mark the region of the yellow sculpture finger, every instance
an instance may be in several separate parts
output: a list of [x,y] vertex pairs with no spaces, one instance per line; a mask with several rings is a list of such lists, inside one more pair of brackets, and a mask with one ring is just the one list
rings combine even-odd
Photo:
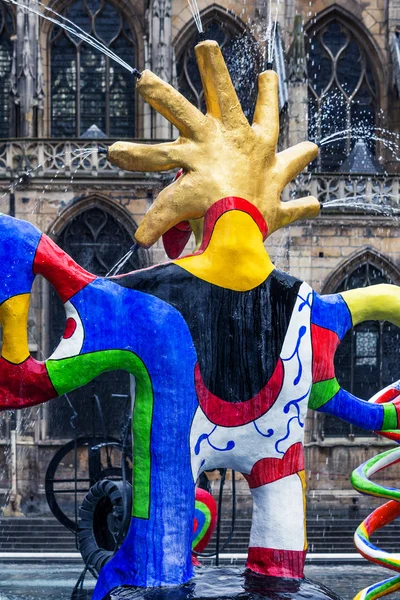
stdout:
[[182,167],[188,169],[188,164],[186,158],[191,154],[182,149],[184,144],[179,138],[177,141],[160,144],[150,145],[125,142],[115,142],[108,150],[108,160],[114,165],[122,169],[129,171],[137,171],[141,172],[150,171],[154,172],[168,170]]
[[142,96],[155,110],[161,114],[176,127],[185,137],[195,137],[203,131],[206,123],[206,116],[193,105],[181,94],[170,85],[158,77],[150,71],[145,70],[137,83],[137,89]]
[[277,160],[276,169],[281,173],[282,179],[282,187],[284,187],[300,173],[302,172],[309,163],[317,157],[318,153],[318,146],[311,142],[306,141],[298,144],[281,152],[277,156]]
[[351,313],[353,326],[367,320],[386,320],[400,327],[400,287],[395,285],[387,284],[381,284],[347,291],[341,293]]
[[278,76],[274,71],[270,70],[260,74],[258,80],[258,93],[253,121],[253,126],[255,130],[260,130],[270,138],[271,144],[275,147],[277,143],[279,134],[279,113],[278,90]]
[[272,225],[272,231],[270,225],[269,230],[270,232],[274,231],[279,228],[285,226],[301,219],[314,218],[319,215],[320,208],[320,204],[316,198],[312,196],[301,198],[286,202],[281,202],[280,209],[277,216],[277,220]]
[[206,103],[207,113],[216,118],[224,122],[229,128],[249,127],[248,121],[244,115],[221,51],[217,42],[208,40],[197,45],[195,51],[197,61],[201,77]]
[[207,207],[205,204],[206,200],[201,190],[187,183],[187,179],[190,175],[184,175],[162,191],[144,217],[135,234],[136,241],[143,247],[147,248],[154,244],[161,236],[164,233],[173,226],[182,221],[192,219],[199,219],[205,214]]

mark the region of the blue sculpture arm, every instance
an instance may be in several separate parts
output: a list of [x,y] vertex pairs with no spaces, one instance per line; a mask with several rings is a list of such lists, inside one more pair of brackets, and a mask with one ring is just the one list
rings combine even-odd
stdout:
[[[388,303],[387,295],[394,294],[399,306],[399,289],[395,286],[378,286],[338,294],[323,296],[314,294],[312,313],[313,380],[309,403],[309,408],[336,416],[354,425],[368,430],[383,431],[399,429],[400,401],[400,392],[396,388],[396,384],[390,387],[391,393],[385,388],[374,397],[374,402],[368,402],[357,397],[342,388],[335,377],[334,356],[337,348],[346,333],[355,325],[364,320],[383,318],[396,322],[392,312],[393,302]],[[375,298],[376,305],[370,301]],[[382,295],[387,296],[385,302]]]

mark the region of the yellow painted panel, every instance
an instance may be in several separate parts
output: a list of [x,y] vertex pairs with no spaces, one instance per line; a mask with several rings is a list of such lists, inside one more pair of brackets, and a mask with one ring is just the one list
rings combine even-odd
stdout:
[[20,364],[29,357],[27,330],[28,314],[30,299],[30,293],[15,296],[4,302],[0,307],[0,321],[3,331],[2,357],[14,364]]
[[353,325],[368,320],[386,320],[400,327],[400,287],[395,285],[385,284],[376,285],[347,291],[341,294],[347,305],[351,313]]
[[264,246],[262,236],[258,226],[250,215],[240,210],[233,210],[223,214],[217,221],[208,246],[202,254],[179,259],[174,262],[197,277],[218,286],[237,291],[247,291],[256,287],[264,281],[274,269],[273,265]]

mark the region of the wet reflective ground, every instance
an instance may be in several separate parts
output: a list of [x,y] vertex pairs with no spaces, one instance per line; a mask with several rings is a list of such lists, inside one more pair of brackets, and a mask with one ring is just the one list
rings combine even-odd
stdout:
[[[0,600],[71,600],[72,591],[82,570],[80,564],[56,563],[46,562],[35,564],[31,563],[25,564],[21,563],[13,564],[7,562],[0,564]],[[375,566],[358,563],[353,563],[349,565],[310,565],[306,567],[306,576],[310,579],[317,581],[334,591],[345,600],[351,600],[356,593],[364,586],[388,577],[390,572]],[[89,600],[94,586],[94,579],[88,574],[86,578],[85,589],[88,590],[87,599]],[[397,596],[392,594],[393,599]]]

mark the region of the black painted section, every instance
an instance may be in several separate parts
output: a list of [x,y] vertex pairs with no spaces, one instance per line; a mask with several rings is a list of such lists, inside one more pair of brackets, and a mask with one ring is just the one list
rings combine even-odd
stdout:
[[183,316],[190,330],[197,354],[201,372],[206,387],[219,398],[231,402],[241,402],[252,398],[266,385],[274,370],[280,353],[301,282],[292,277],[275,269],[260,286],[249,291],[239,292],[216,286],[196,277],[174,264],[169,263],[145,270],[134,272],[114,280],[119,285],[151,294],[174,306]]

